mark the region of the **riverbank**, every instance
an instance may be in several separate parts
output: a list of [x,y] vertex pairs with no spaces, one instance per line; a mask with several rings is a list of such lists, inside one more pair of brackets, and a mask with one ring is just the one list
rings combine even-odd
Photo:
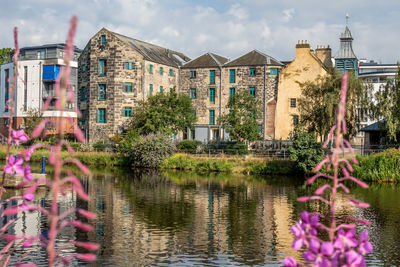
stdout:
[[260,159],[249,156],[243,157],[244,156],[230,157],[222,156],[218,158],[202,157],[190,156],[192,155],[181,153],[177,153],[168,158],[161,164],[160,169],[165,169],[185,170],[199,172],[221,172],[242,174],[263,175],[294,175],[298,174],[294,167],[294,162],[288,160],[274,159]]
[[[129,162],[128,158],[115,153],[105,152],[76,152],[73,156],[84,164],[88,166],[96,166],[119,167],[129,167]],[[41,162],[43,155],[48,159],[50,152],[47,150],[41,149],[37,149],[32,155],[30,161],[33,162]],[[6,152],[6,146],[0,146],[0,160],[5,160]],[[21,148],[11,147],[10,151],[10,155],[19,153],[22,149]],[[64,159],[72,156],[71,155],[67,151],[63,151],[60,156]]]

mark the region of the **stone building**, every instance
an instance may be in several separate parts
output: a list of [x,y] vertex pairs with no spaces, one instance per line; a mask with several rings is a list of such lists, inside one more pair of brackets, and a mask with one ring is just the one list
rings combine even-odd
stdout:
[[79,123],[87,138],[91,143],[101,140],[106,140],[118,133],[122,132],[124,127],[132,116],[133,108],[139,100],[145,100],[148,96],[175,88],[179,91],[179,69],[181,65],[191,59],[181,53],[118,34],[103,28],[90,39],[79,58],[79,73],[78,80],[79,94],[78,101],[82,116]]
[[297,101],[302,95],[299,83],[303,83],[309,81],[313,81],[320,76],[328,75],[328,70],[332,67],[331,54],[331,47],[319,46],[314,52],[311,48],[310,44],[306,41],[300,41],[296,46],[296,57],[286,68],[282,70],[279,76],[278,95],[275,116],[275,139],[290,139],[294,126],[299,122],[299,113],[297,107]]
[[265,139],[273,138],[274,131],[275,109],[278,80],[278,74],[283,65],[281,62],[267,55],[256,50],[254,50],[236,59],[230,61],[226,58],[211,53],[207,53],[183,65],[181,69],[181,92],[189,95],[196,110],[197,120],[194,129],[191,129],[184,138],[186,137],[204,142],[205,141],[223,139],[229,139],[228,133],[224,132],[221,125],[218,125],[218,118],[223,114],[228,113],[227,107],[230,97],[238,91],[245,90],[255,97],[259,99],[262,104],[261,118],[257,118],[259,125],[259,130]]
[[[63,60],[64,54],[65,44],[49,44],[45,45],[20,48],[20,55],[18,65],[18,70],[19,76],[16,80],[14,96],[14,110],[13,123],[12,127],[15,129],[24,128],[24,122],[27,117],[31,115],[30,110],[39,111],[43,106],[45,100],[50,96],[54,96],[55,82],[61,67],[65,65]],[[10,90],[14,73],[14,64],[11,62],[0,65],[0,133],[7,137],[8,133],[8,125],[10,113],[9,109],[6,104],[11,98]],[[68,118],[65,129],[65,133],[73,133],[76,126],[77,128],[77,115],[72,104],[66,107],[66,111],[61,114],[55,110],[55,101],[50,103],[49,109],[42,113],[43,118],[54,119],[58,117]],[[73,57],[70,63],[71,67],[71,72],[70,81],[75,93],[77,86],[78,64],[77,60],[80,54],[81,50],[75,47]],[[47,130],[47,134],[55,133],[55,128]]]
[[223,111],[227,112],[226,107],[229,100],[229,96],[236,92],[243,90],[247,90],[250,94],[259,99],[262,104],[261,118],[257,118],[259,126],[259,133],[263,135],[263,139],[273,139],[274,137],[276,100],[278,87],[279,73],[284,66],[283,63],[270,56],[256,50],[254,50],[246,54],[226,63],[223,68],[223,82],[222,105]]
[[180,88],[181,92],[189,96],[192,100],[192,104],[196,112],[197,121],[193,129],[189,129],[187,133],[184,133],[183,139],[195,139],[201,141],[214,140],[223,138],[221,126],[217,124],[217,118],[222,114],[222,79],[222,65],[228,61],[227,58],[211,53],[207,53],[183,65],[181,69],[181,84]]

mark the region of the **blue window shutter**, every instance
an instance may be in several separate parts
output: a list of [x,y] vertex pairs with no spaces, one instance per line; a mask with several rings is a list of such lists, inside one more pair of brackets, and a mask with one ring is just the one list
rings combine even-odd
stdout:
[[152,96],[153,92],[153,86],[151,83],[149,86],[149,95]]

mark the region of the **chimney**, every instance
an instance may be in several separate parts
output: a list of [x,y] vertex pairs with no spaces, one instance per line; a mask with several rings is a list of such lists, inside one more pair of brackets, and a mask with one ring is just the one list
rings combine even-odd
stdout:
[[308,42],[308,40],[299,40],[297,44],[296,45],[296,58],[304,54],[305,53],[310,53],[311,46],[310,45]]
[[315,50],[315,54],[320,61],[326,66],[324,67],[330,68],[334,66],[332,66],[331,53],[331,49],[329,45],[327,46],[317,46],[317,49]]

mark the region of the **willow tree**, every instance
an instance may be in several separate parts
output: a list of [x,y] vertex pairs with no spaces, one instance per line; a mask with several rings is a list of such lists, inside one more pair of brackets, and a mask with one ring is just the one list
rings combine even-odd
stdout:
[[[339,102],[339,94],[341,86],[341,74],[336,69],[332,69],[327,75],[318,77],[315,81],[310,81],[303,83],[299,83],[302,91],[302,96],[299,100],[300,124],[310,132],[315,132],[319,137],[322,142],[327,136],[331,127],[335,124],[337,107]],[[352,137],[358,132],[359,118],[357,109],[366,109],[368,106],[368,99],[370,95],[370,87],[364,84],[353,75],[349,75],[349,82],[347,94],[346,112],[347,130],[348,138]]]

